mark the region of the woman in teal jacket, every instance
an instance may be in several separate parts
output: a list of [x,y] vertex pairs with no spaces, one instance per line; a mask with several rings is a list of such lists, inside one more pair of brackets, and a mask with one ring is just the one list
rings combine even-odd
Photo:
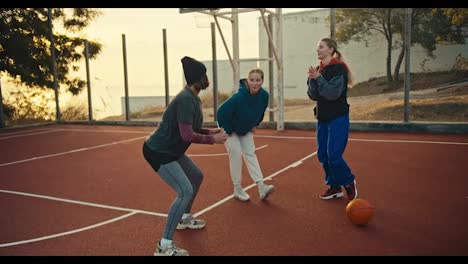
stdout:
[[242,154],[243,154],[250,176],[257,185],[259,191],[259,195],[262,200],[266,199],[271,192],[274,191],[274,186],[264,184],[263,180],[263,176],[255,151],[255,146],[253,138],[253,130],[262,122],[269,100],[269,95],[262,87],[264,78],[264,74],[262,70],[255,68],[250,71],[247,79],[240,80],[240,85],[239,90],[224,102],[219,108],[217,112],[218,125],[222,127],[229,136],[225,143],[226,148],[229,155],[231,177],[234,185],[234,197],[242,201],[248,201],[250,197],[241,186],[242,176]]

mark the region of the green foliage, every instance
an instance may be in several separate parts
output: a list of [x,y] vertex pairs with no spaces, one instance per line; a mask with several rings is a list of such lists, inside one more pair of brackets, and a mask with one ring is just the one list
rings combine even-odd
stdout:
[[[0,72],[6,73],[18,83],[30,87],[53,88],[53,75],[51,61],[51,52],[50,29],[48,21],[48,8],[0,8]],[[58,85],[64,87],[73,94],[77,94],[82,91],[85,86],[85,81],[78,78],[72,78],[69,74],[79,69],[78,63],[84,58],[84,48],[85,38],[71,35],[87,27],[92,20],[101,13],[93,9],[85,8],[66,9],[57,8],[52,10],[52,19],[55,24],[61,24],[67,31],[67,35],[54,32],[54,36]],[[101,52],[101,44],[94,41],[89,41],[90,58],[95,58]]]
[[450,19],[451,23],[452,24],[459,27],[466,27],[468,23],[468,8],[438,8],[440,9],[435,9],[434,8],[433,13],[438,12],[442,12]]
[[[405,40],[405,9],[401,8],[369,8],[367,9],[338,9],[336,13],[336,38],[338,42],[346,43],[351,40],[354,41],[367,43],[377,34],[383,34],[387,42],[387,76],[387,80],[392,80],[390,65],[391,65],[392,50],[399,49],[401,55],[395,65],[396,81],[398,77],[399,68],[404,57],[403,52]],[[436,48],[437,43],[444,42],[460,44],[464,44],[467,36],[466,26],[468,13],[467,9],[446,9],[412,8],[412,34],[411,45],[420,44],[427,52],[429,56],[434,57],[433,52]]]

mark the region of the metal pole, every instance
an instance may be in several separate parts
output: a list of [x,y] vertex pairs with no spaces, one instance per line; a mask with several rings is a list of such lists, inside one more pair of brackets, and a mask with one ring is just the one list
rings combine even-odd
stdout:
[[52,12],[51,8],[48,8],[48,21],[50,30],[51,54],[53,79],[53,86],[55,94],[56,110],[56,121],[60,121],[61,117],[60,109],[59,105],[59,101],[58,86],[57,81],[56,62],[56,58],[54,40],[53,30],[52,19]]
[[126,121],[129,121],[129,113],[130,113],[129,109],[129,105],[128,86],[128,78],[127,65],[126,46],[126,41],[125,34],[122,34],[123,51],[124,69],[125,90],[125,109]]
[[330,11],[331,24],[330,25],[330,38],[334,40],[336,40],[336,31],[335,27],[336,23],[336,18],[335,14],[336,12],[335,8],[331,8]]
[[[269,95],[270,93],[269,100],[269,108],[272,109],[274,108],[274,64],[272,60],[269,60],[268,64],[269,76]],[[270,30],[271,32],[273,28],[273,18],[271,14],[269,14],[268,17],[268,26]],[[269,41],[268,44],[269,58],[273,58],[272,41]],[[274,121],[274,112],[270,111],[269,114],[269,121],[272,122]]]
[[168,69],[168,65],[167,46],[167,39],[166,30],[164,27],[163,32],[163,46],[164,68],[165,86],[165,102],[166,108],[169,104],[169,84]]
[[262,18],[262,19],[266,32],[268,36],[269,41],[272,49],[272,51],[276,60],[277,64],[280,64],[280,59],[278,53],[275,48],[273,44],[272,46],[273,41],[273,37],[271,31],[267,25],[268,21],[267,23],[264,13],[263,9],[261,12]]
[[215,26],[216,26],[214,22],[212,22],[211,25],[212,46],[212,60],[213,80],[213,108],[214,112],[213,113],[215,123],[217,120],[217,114],[216,116],[218,105],[218,90],[217,69],[217,64],[216,43],[216,30]]
[[93,119],[92,103],[91,88],[90,76],[89,59],[89,45],[88,40],[85,40],[85,55],[86,69],[87,83],[88,103],[88,111],[89,121],[92,121]]
[[4,118],[3,101],[1,85],[1,77],[0,80],[0,128],[6,127],[5,126]]
[[277,44],[278,60],[279,61],[278,66],[277,84],[278,88],[278,116],[277,131],[284,131],[284,92],[283,63],[283,26],[282,9],[277,7],[276,11],[277,25],[277,30],[276,34],[277,38],[276,40]]
[[237,12],[239,10],[236,8],[232,8],[233,13],[232,18],[232,24],[233,56],[234,71],[233,74],[233,91],[234,93],[237,89],[239,80],[240,80],[240,76],[239,47],[239,16]]
[[411,8],[407,8],[405,9],[406,13],[406,17],[405,30],[406,35],[405,42],[405,79],[404,114],[404,123],[409,122],[409,103],[410,105],[409,98],[411,85],[410,80],[410,50],[411,46],[412,26],[412,10]]

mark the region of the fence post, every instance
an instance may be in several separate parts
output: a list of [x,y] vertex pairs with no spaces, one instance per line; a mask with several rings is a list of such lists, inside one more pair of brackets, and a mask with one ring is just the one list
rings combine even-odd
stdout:
[[[268,65],[269,73],[268,72],[269,78],[269,94],[270,92],[269,101],[269,108],[272,109],[274,108],[274,98],[275,100],[274,93],[274,62],[270,59],[274,58],[274,56],[271,42],[269,40],[268,45],[268,57],[270,60],[268,61]],[[268,25],[270,32],[273,32],[273,18],[271,14],[269,14],[268,17]],[[269,115],[269,121],[272,122],[274,121],[274,112],[270,110]]]
[[125,91],[125,111],[126,121],[129,121],[129,105],[128,86],[128,78],[127,65],[126,46],[126,41],[125,34],[122,34],[123,53],[124,71]]
[[60,121],[61,117],[60,109],[59,105],[59,101],[58,86],[57,81],[56,62],[56,58],[54,40],[53,30],[52,19],[52,12],[51,8],[48,8],[48,20],[50,32],[50,36],[51,48],[50,46],[51,51],[52,59],[51,57],[52,62],[53,80],[53,86],[55,94],[56,110],[56,121]]
[[218,90],[217,69],[217,64],[216,43],[216,35],[215,24],[213,21],[211,24],[212,48],[212,56],[213,86],[213,105],[214,115],[213,113],[215,123],[217,120],[217,114],[216,116],[218,105]]
[[5,123],[3,117],[4,117],[3,102],[2,92],[1,85],[1,77],[0,80],[0,128],[1,128],[5,127]]
[[405,35],[406,33],[405,42],[405,78],[404,111],[404,123],[409,122],[409,96],[411,86],[410,79],[410,51],[411,47],[412,27],[412,9],[410,8],[406,8],[405,11]]
[[163,32],[163,50],[164,64],[164,68],[165,86],[165,103],[166,107],[168,106],[169,102],[169,92],[168,67],[167,48],[167,41],[166,30],[164,27]]
[[89,45],[88,40],[85,40],[85,53],[86,69],[87,83],[88,103],[88,111],[89,121],[92,121],[93,119],[92,101],[91,90],[90,76],[89,61]]

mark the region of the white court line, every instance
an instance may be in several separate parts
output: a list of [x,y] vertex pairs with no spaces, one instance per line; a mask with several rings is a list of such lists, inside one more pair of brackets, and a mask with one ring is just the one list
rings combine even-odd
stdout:
[[[227,153],[218,153],[216,154],[189,154],[186,156],[195,157],[205,157],[222,156],[226,156],[229,154]],[[267,147],[270,145],[264,145],[255,149],[256,151]]]
[[57,156],[69,154],[84,151],[100,148],[118,144],[122,143],[129,142],[146,138],[146,136],[142,137],[140,137],[126,140],[108,143],[91,147],[78,149],[73,150],[69,151],[52,154],[48,155],[31,158],[23,160],[6,163],[0,164],[0,167],[7,166],[15,164],[27,162],[35,160],[43,159]]
[[9,132],[4,133],[0,133],[0,138],[1,136],[10,135],[18,135],[27,133],[43,131],[45,130],[49,131],[51,129],[47,129],[43,128],[41,129],[37,129],[25,130]]
[[[315,153],[310,154],[299,160],[294,162],[293,163],[274,173],[264,178],[266,180],[270,180],[274,177],[275,177],[281,173],[291,168],[297,167],[298,165],[302,164],[305,160],[310,158],[317,154],[317,152],[313,152]],[[208,207],[192,215],[195,217],[197,217],[204,213],[213,209],[217,207],[231,199],[235,197],[232,194],[228,196]],[[257,185],[254,183],[243,189],[248,190],[252,188]]]
[[294,136],[279,136],[263,135],[254,135],[254,137],[267,138],[271,138],[288,139],[315,139],[315,137],[310,137]]
[[[4,190],[0,190],[0,192],[27,196],[46,199],[77,204],[109,209],[124,211],[129,211],[130,213],[119,217],[96,224],[86,227],[66,232],[56,234],[33,239],[26,240],[8,243],[0,244],[0,247],[5,247],[34,242],[44,240],[75,233],[83,231],[104,225],[113,222],[120,220],[138,213],[159,216],[167,217],[167,214],[158,213],[141,210],[118,207],[85,202],[42,195],[20,192]],[[265,180],[270,180],[274,177],[278,175],[286,170],[297,166],[307,159],[315,155],[318,152],[315,152],[295,162],[272,174],[265,178]],[[231,195],[214,204],[194,214],[195,218],[196,217],[224,203],[234,197]],[[255,186],[255,184],[253,184],[244,189],[247,190]]]
[[[439,141],[427,141],[405,140],[391,140],[369,139],[358,139],[350,138],[349,141],[360,141],[371,142],[394,143],[410,143],[433,144],[437,144],[460,145],[468,145],[468,142],[461,142]],[[91,130],[85,129],[55,129],[57,130],[72,131],[95,132],[102,132],[125,133],[151,133],[155,130],[147,131],[143,131],[121,130],[95,130],[89,129]],[[290,139],[308,139],[315,140],[317,137],[295,136],[284,136],[262,135],[254,135],[254,137],[267,138]]]
[[49,196],[33,194],[29,193],[13,191],[4,190],[0,190],[0,192],[5,193],[27,196],[57,201],[89,206],[102,208],[129,212],[128,214],[112,219],[86,227],[65,232],[38,238],[8,243],[0,244],[0,247],[5,247],[34,242],[53,238],[67,235],[83,231],[101,226],[110,223],[120,220],[138,213],[149,215],[164,217],[169,215],[165,214],[153,212],[142,210],[111,206],[93,203],[67,199]]
[[54,130],[65,131],[69,131],[86,132],[100,132],[117,133],[143,133],[148,134],[153,132],[155,130],[147,131],[141,131],[123,130],[104,130],[80,129],[56,129]]
[[167,214],[158,213],[154,212],[128,208],[112,206],[105,205],[75,200],[60,198],[51,196],[41,195],[29,193],[13,191],[4,190],[0,190],[1,193],[6,193],[26,196],[45,199],[57,201],[70,203],[84,205],[101,208],[116,210],[130,212],[135,212],[150,215],[158,216],[167,217]]
[[118,221],[131,216],[137,213],[138,212],[132,212],[127,214],[99,223],[85,227],[65,232],[59,233],[52,235],[42,237],[26,240],[1,244],[0,243],[0,248],[3,247],[7,247],[12,246],[29,243],[45,240],[67,235],[80,232],[91,229],[110,223]]
[[42,134],[57,132],[59,132],[59,130],[48,130],[50,131],[45,131],[32,133],[28,134],[20,134],[4,137],[3,138],[1,134],[0,136],[0,140],[12,138],[28,136]]
[[[350,138],[349,141],[367,142],[371,142],[392,143],[410,143],[431,144],[437,144],[458,145],[468,145],[468,142],[461,142],[439,141],[433,141],[411,140],[392,140],[370,139],[362,139]],[[307,137],[285,136],[281,136],[259,135],[255,135],[254,137],[270,138],[287,139],[307,139],[314,140],[317,138],[315,137]]]
[[408,140],[389,140],[369,139],[349,139],[349,141],[371,142],[391,143],[411,143],[430,144],[435,144],[454,145],[468,145],[468,142],[458,142],[438,141],[428,141]]

